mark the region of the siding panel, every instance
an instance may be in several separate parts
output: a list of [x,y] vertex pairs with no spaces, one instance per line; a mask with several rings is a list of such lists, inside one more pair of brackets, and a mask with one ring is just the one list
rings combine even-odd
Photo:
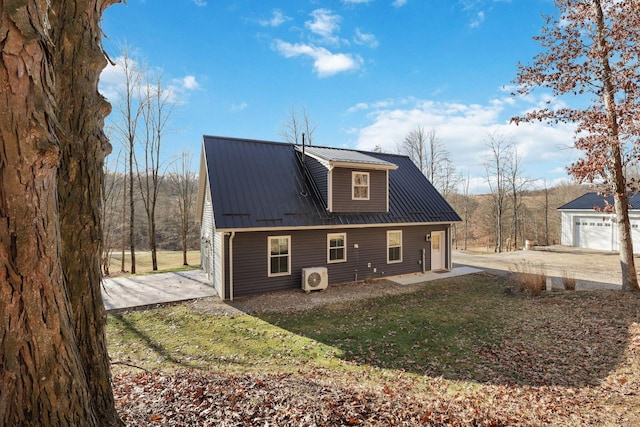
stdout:
[[[329,283],[333,284],[402,274],[422,272],[422,249],[426,249],[426,270],[430,270],[430,243],[426,241],[425,236],[432,231],[446,229],[441,226],[423,226],[395,227],[387,227],[355,229],[304,230],[273,232],[258,232],[236,233],[233,243],[234,283],[234,297],[280,290],[301,288],[301,269],[308,267],[327,267]],[[291,275],[275,277],[268,277],[268,262],[267,237],[279,235],[291,235]],[[347,262],[327,264],[327,232],[336,233],[345,232],[347,236]],[[387,264],[386,230],[401,230],[403,234],[403,263]]]
[[[387,171],[381,170],[352,169],[348,168],[334,168],[332,172],[332,192],[333,202],[332,207],[334,212],[387,212]],[[364,172],[368,172],[370,177],[370,200],[352,200],[352,171]]]

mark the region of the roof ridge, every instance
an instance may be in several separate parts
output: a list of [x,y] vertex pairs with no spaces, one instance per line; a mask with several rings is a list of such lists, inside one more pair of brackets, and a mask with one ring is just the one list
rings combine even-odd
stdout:
[[297,145],[289,142],[280,141],[282,142],[277,141],[263,140],[249,138],[231,137],[216,135],[211,135],[203,134],[203,139],[218,139],[230,141],[256,143],[274,145],[279,145],[292,146]]

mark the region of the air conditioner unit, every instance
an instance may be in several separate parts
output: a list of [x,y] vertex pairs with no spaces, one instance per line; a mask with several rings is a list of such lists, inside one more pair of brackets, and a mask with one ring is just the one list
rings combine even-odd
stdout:
[[315,267],[311,268],[302,268],[302,289],[307,293],[313,290],[319,290],[326,289],[328,285],[328,276],[326,267]]

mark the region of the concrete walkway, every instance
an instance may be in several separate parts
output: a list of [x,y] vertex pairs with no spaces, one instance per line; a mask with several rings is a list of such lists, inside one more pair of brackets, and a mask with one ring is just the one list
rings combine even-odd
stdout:
[[103,280],[102,293],[105,308],[107,312],[138,307],[152,306],[158,304],[182,301],[205,297],[217,296],[217,292],[208,282],[203,270],[189,270],[181,272],[152,274],[135,276],[108,278]]
[[434,272],[430,272],[389,277],[388,280],[403,285],[407,285],[448,278],[460,276],[477,273],[484,270],[467,266],[461,266],[459,267],[455,267],[450,271]]

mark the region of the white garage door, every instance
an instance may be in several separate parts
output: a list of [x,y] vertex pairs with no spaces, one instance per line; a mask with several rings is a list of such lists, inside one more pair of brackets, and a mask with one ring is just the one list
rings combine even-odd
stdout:
[[614,249],[614,227],[611,221],[605,220],[601,218],[585,217],[580,218],[576,218],[574,223],[575,235],[575,245],[579,247],[610,251]]

